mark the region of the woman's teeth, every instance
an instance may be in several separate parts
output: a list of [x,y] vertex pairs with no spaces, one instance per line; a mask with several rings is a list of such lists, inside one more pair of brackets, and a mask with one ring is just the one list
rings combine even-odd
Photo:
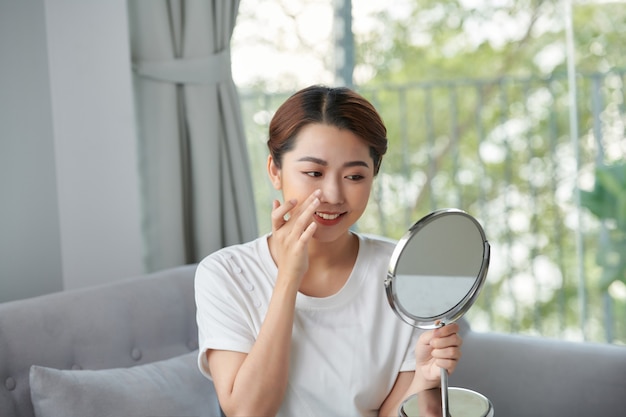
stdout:
[[326,213],[316,212],[316,215],[326,220],[333,220],[339,217],[340,215],[339,213],[331,214]]

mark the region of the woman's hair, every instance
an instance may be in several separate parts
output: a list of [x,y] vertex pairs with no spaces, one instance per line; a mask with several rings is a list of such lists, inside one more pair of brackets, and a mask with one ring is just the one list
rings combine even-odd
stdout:
[[270,123],[269,130],[268,148],[277,167],[281,168],[282,156],[293,148],[296,136],[303,127],[309,124],[316,123],[325,124],[350,131],[363,140],[369,145],[374,164],[374,176],[378,173],[383,156],[387,149],[386,127],[373,105],[359,94],[345,87],[335,88],[320,86],[310,86],[297,92],[290,97],[279,107]]

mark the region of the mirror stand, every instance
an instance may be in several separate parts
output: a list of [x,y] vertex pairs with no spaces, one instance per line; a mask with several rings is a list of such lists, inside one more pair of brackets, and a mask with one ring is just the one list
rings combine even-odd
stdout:
[[442,415],[445,417],[450,417],[449,409],[448,388],[448,373],[445,368],[441,368],[441,401]]
[[407,398],[401,405],[398,415],[400,417],[446,417],[475,416],[494,417],[493,408],[487,398],[481,394],[467,389],[456,387],[449,387],[449,394],[450,403],[447,411],[443,411],[442,396],[443,392],[441,388],[434,388],[414,394]]
[[[391,258],[387,277],[384,283],[389,303],[396,314],[409,325],[426,330],[438,328],[455,321],[464,315],[477,298],[486,277],[490,256],[490,246],[478,221],[464,211],[456,209],[444,209],[433,212],[416,222],[397,244]],[[409,397],[402,405],[399,411],[400,417],[452,416],[459,415],[475,417],[493,417],[493,407],[488,399],[478,392],[448,386],[448,371],[441,368],[441,385],[437,390],[439,395],[433,396],[433,389]]]

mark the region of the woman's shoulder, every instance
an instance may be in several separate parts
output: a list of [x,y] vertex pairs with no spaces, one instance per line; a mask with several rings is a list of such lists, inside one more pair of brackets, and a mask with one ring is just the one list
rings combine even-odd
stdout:
[[367,233],[363,234],[359,233],[358,235],[362,243],[367,246],[376,248],[387,249],[392,251],[395,246],[397,242],[396,240],[380,235],[374,234],[369,234]]
[[267,247],[267,237],[261,237],[251,241],[225,247],[214,252],[207,256],[198,264],[195,275],[195,286],[196,292],[209,298],[224,297],[237,293],[245,293],[255,288],[260,288],[268,283],[267,276],[270,269],[272,260]]
[[227,246],[216,251],[208,255],[200,261],[199,268],[211,268],[220,267],[230,269],[238,269],[245,265],[249,267],[256,267],[260,264],[268,261],[269,251],[267,241],[267,234],[251,241],[243,243]]

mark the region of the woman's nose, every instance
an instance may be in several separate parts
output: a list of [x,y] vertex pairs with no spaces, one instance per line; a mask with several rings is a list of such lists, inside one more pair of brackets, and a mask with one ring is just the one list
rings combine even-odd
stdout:
[[329,204],[340,204],[344,202],[343,192],[340,180],[335,179],[327,178],[323,185],[322,190],[321,202]]

